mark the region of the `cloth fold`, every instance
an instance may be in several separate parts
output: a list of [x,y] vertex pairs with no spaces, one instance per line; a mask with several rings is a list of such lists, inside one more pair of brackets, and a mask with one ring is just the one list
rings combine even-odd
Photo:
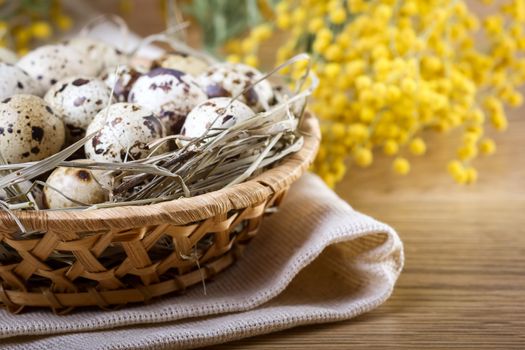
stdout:
[[401,241],[392,228],[354,210],[325,186],[318,177],[307,173],[292,187],[279,212],[265,219],[260,232],[247,248],[242,258],[233,266],[202,286],[192,287],[186,294],[162,298],[145,305],[130,306],[116,311],[104,311],[96,309],[78,310],[67,316],[56,316],[48,311],[29,311],[20,315],[13,315],[0,310],[0,343],[3,349],[163,349],[192,348],[220,343],[303,325],[348,319],[377,307],[389,297],[403,265],[403,250]]

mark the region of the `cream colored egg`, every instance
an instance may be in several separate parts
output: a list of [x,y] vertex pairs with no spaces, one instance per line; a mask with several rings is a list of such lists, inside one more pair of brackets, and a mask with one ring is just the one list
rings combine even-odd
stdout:
[[[136,104],[128,103],[118,103],[108,107],[99,112],[90,125],[87,130],[86,134],[96,133],[92,139],[86,143],[85,148],[86,157],[91,160],[113,162],[121,162],[135,160],[147,157],[153,151],[147,146],[151,143],[165,136],[165,131],[163,126],[157,116],[147,109]],[[164,146],[159,149],[157,154],[162,153],[167,151],[167,146]]]
[[[195,138],[202,136],[209,129],[216,128],[221,129],[228,128],[253,116],[254,112],[245,104],[239,101],[228,98],[221,97],[208,100],[198,105],[188,114],[181,133],[185,136]],[[210,133],[217,132],[212,130]]]
[[129,96],[129,102],[136,103],[154,112],[160,119],[169,135],[175,134],[179,134],[187,114],[197,105],[207,99],[206,94],[201,90],[192,76],[180,71],[164,68],[156,68],[138,78],[131,90]]
[[4,47],[0,47],[0,62],[11,64],[15,64],[18,60],[18,58],[17,54],[10,50]]
[[115,67],[120,64],[127,64],[127,58],[125,54],[112,45],[97,39],[85,36],[76,36],[63,43],[66,46],[74,49],[92,61],[96,68],[96,75],[100,74],[105,68],[111,67]]
[[211,66],[204,72],[197,77],[198,83],[209,98],[220,97],[235,97],[240,94],[239,100],[247,105],[256,111],[266,110],[272,103],[274,97],[271,84],[267,80],[263,80],[255,84],[263,75],[256,69],[243,64],[218,63]]
[[96,76],[98,68],[89,58],[84,56],[73,48],[62,45],[44,45],[30,52],[19,60],[17,65],[29,74],[37,82],[39,89],[39,95],[44,95],[49,88],[61,79],[77,75]]
[[103,80],[110,89],[113,89],[113,95],[118,102],[127,102],[130,91],[135,81],[143,74],[135,68],[125,65],[116,67],[110,67],[106,68],[100,76],[100,79]]
[[16,94],[39,94],[39,89],[35,80],[19,67],[6,63],[0,63],[0,100],[3,100]]
[[99,183],[91,171],[87,169],[63,167],[59,167],[53,171],[47,180],[44,190],[44,203],[47,208],[52,209],[56,209],[76,207],[83,205],[91,205],[107,201],[108,194]]
[[70,142],[74,141],[84,136],[87,128],[98,112],[107,106],[111,99],[111,93],[110,89],[101,79],[84,76],[76,76],[62,79],[50,89],[46,94],[44,98],[56,114],[62,118],[67,129]]
[[158,67],[166,68],[181,71],[194,76],[197,76],[205,72],[209,65],[208,63],[198,57],[187,55],[169,53],[156,60],[154,64]]
[[64,144],[65,138],[65,130],[64,125],[60,117],[56,115],[46,102],[42,98],[31,95],[15,95],[0,102],[0,151],[8,163],[17,163],[41,160],[50,156],[58,152]]

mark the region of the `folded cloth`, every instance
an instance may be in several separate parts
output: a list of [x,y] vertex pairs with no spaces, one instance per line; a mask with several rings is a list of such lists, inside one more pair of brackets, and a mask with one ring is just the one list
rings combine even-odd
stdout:
[[145,305],[129,306],[118,311],[78,310],[67,316],[57,316],[48,311],[30,311],[17,316],[0,310],[0,343],[4,349],[157,349],[194,348],[277,331],[301,325],[327,322],[348,319],[377,307],[389,297],[403,265],[403,252],[402,243],[392,228],[354,210],[325,186],[318,177],[307,173],[292,187],[279,212],[265,219],[260,232],[247,248],[242,259],[204,286],[193,287],[185,294],[162,298]]

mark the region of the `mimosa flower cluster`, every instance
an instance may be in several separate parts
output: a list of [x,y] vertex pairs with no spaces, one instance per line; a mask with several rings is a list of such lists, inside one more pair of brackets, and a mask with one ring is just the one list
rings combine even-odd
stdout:
[[[468,9],[465,1],[451,0],[329,0],[280,0],[275,8],[274,22],[257,26],[244,38],[228,43],[229,60],[258,65],[257,53],[261,42],[281,31],[287,32],[286,40],[277,53],[277,62],[283,62],[299,52],[310,52],[314,58],[312,68],[320,78],[320,85],[315,94],[310,108],[322,119],[323,142],[314,166],[315,171],[332,187],[342,179],[350,163],[365,167],[372,165],[375,152],[383,152],[392,158],[392,170],[400,175],[410,173],[410,158],[426,154],[427,146],[422,131],[429,129],[444,133],[458,128],[463,133],[447,167],[454,180],[460,184],[474,183],[478,176],[472,161],[480,154],[489,155],[495,152],[495,142],[484,135],[488,126],[502,132],[507,128],[506,107],[518,107],[524,99],[518,89],[525,82],[525,0],[513,0],[491,5],[491,1],[481,1],[491,6],[489,16],[481,18]],[[285,72],[294,81],[304,74],[307,63],[297,63]]]
[[50,38],[53,34],[55,30],[66,31],[72,27],[72,19],[64,13],[60,0],[24,1],[10,1],[0,0],[0,9],[2,9],[3,16],[0,20],[0,47],[7,47],[14,50],[21,56],[27,53],[35,44],[43,42]]

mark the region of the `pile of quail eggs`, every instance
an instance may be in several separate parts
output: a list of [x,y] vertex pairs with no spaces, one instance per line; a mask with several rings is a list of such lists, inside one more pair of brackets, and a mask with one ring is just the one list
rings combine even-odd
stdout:
[[[40,161],[56,153],[87,135],[93,135],[77,158],[100,162],[126,162],[147,157],[152,151],[148,145],[166,136],[177,135],[188,137],[200,137],[211,127],[229,127],[269,108],[275,101],[272,87],[266,79],[254,85],[263,75],[255,69],[241,64],[210,63],[199,57],[170,53],[153,62],[147,69],[135,66],[127,55],[105,42],[82,36],[61,43],[39,47],[19,59],[6,49],[0,50],[0,160],[10,164]],[[108,200],[109,186],[103,175],[83,168],[58,168],[47,177],[43,199],[44,207],[50,209],[67,208],[100,203]],[[155,154],[169,151],[169,144],[155,148]]]

